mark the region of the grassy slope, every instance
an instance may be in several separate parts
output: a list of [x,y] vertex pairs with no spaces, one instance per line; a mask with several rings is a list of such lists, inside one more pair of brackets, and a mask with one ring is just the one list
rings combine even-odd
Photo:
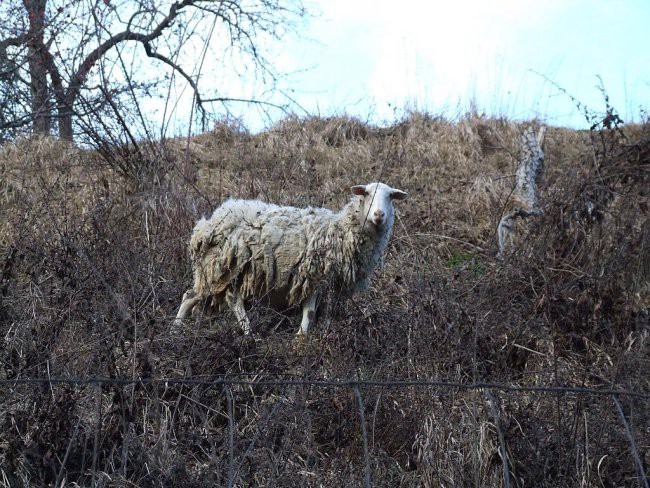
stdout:
[[[624,388],[648,392],[650,373],[648,341],[649,269],[648,189],[649,130],[646,125],[591,133],[549,127],[546,137],[546,169],[541,192],[546,214],[519,230],[516,250],[504,261],[496,261],[496,223],[511,203],[520,127],[507,121],[473,117],[455,123],[416,114],[393,127],[377,129],[350,119],[288,119],[257,137],[223,124],[192,140],[148,145],[139,153],[126,149],[112,154],[110,167],[98,156],[48,139],[16,141],[0,151],[0,298],[0,332],[5,341],[0,352],[0,378],[113,376],[122,378],[242,375],[247,378],[414,379]],[[226,484],[229,465],[227,410],[235,410],[234,452],[240,485],[293,486],[340,486],[343,481],[363,482],[363,453],[358,408],[351,390],[289,387],[221,388],[191,387],[106,387],[101,397],[101,433],[97,435],[96,389],[86,386],[42,388],[0,386],[0,471],[17,483],[48,484],[59,476],[60,460],[69,452],[61,477],[87,485],[94,456],[100,480],[127,480],[140,486]],[[398,217],[384,270],[368,293],[343,303],[333,299],[325,303],[313,335],[304,345],[293,340],[298,318],[254,309],[254,338],[242,337],[229,314],[189,322],[180,338],[169,334],[170,321],[191,278],[185,248],[194,221],[228,196],[253,197],[286,204],[340,207],[348,200],[348,186],[380,179],[411,193],[408,201],[399,204]],[[429,388],[363,388],[374,482],[383,486],[503,486],[496,425],[485,392]],[[499,393],[495,406],[509,454],[513,486],[635,486],[637,473],[623,427],[609,397]],[[650,457],[649,401],[622,398],[642,459]]]

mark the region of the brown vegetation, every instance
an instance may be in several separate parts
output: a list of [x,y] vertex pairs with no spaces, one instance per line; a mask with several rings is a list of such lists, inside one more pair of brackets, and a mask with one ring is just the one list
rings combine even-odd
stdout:
[[[645,392],[646,397],[619,396],[646,471],[650,460],[650,368],[648,310],[650,303],[650,230],[648,223],[650,129],[647,125],[606,128],[585,132],[548,127],[545,143],[546,162],[540,197],[545,214],[529,220],[508,260],[497,260],[496,224],[510,204],[521,126],[508,121],[470,117],[454,122],[414,113],[396,125],[379,129],[350,118],[289,118],[257,136],[225,123],[191,140],[172,140],[101,155],[50,139],[17,140],[0,150],[0,422],[0,482],[14,486],[68,484],[112,486],[267,486],[360,486],[364,479],[364,445],[357,400],[352,389],[317,386],[219,386],[164,384],[106,385],[100,391],[92,384],[14,384],[13,380],[28,378],[182,378],[426,380],[622,389]],[[610,396],[492,391],[473,389],[409,387],[361,387],[373,483],[378,486],[505,486],[499,444],[506,444],[511,486],[642,486],[626,430]],[[296,343],[293,333],[300,318],[257,308],[251,315],[253,337],[244,337],[229,314],[194,319],[178,337],[169,332],[183,292],[191,282],[186,247],[194,221],[229,196],[253,197],[284,204],[342,207],[351,185],[381,180],[410,192],[409,200],[400,206],[384,270],[367,293],[345,302],[328,301],[307,343]]]

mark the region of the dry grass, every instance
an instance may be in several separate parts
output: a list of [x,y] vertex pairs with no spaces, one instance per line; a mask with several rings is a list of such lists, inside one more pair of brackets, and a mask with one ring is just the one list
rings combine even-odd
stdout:
[[[103,376],[119,378],[164,377],[220,378],[443,379],[451,381],[623,388],[646,392],[650,390],[648,173],[650,128],[639,125],[592,133],[550,127],[545,138],[546,168],[541,197],[546,214],[520,230],[515,251],[504,261],[496,260],[496,225],[512,199],[520,127],[509,121],[473,117],[454,122],[417,113],[389,128],[375,128],[351,118],[289,118],[258,136],[224,123],[190,141],[173,140],[147,146],[146,171],[137,172],[140,154],[123,151],[124,164],[107,165],[97,154],[46,139],[16,141],[0,150],[0,329],[2,340],[0,379]],[[324,486],[361,485],[364,477],[363,446],[357,404],[351,389],[306,387],[106,386],[99,397],[94,386],[16,386],[0,385],[0,484],[42,486],[54,483],[153,486],[225,486],[234,467],[236,486]],[[607,396],[498,393],[496,420],[482,391],[410,387],[362,389],[374,483],[380,486],[504,486],[498,430],[507,444],[512,486],[639,486],[638,474],[622,424]],[[368,293],[346,302],[327,301],[309,340],[299,345],[293,338],[297,318],[259,309],[252,311],[254,338],[241,336],[229,314],[195,320],[179,338],[169,334],[171,319],[191,278],[185,248],[194,221],[229,196],[260,198],[283,204],[340,207],[348,200],[349,186],[380,179],[411,194],[400,207],[384,270]],[[621,398],[646,469],[650,459],[649,401]],[[228,410],[233,411],[233,465],[230,461]]]

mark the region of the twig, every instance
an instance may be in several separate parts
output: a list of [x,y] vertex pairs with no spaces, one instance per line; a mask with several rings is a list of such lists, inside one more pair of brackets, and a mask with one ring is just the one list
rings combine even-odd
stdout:
[[612,397],[625,429],[626,434],[628,438],[630,446],[639,474],[639,479],[644,488],[650,488],[646,474],[635,442],[634,437],[621,405],[621,404],[616,395],[613,395]]
[[64,457],[61,463],[61,466],[57,475],[54,485],[54,487],[59,487],[60,483],[67,461],[68,457],[70,453],[73,442],[76,436],[82,419],[78,417],[74,432],[73,433],[68,444]]
[[93,449],[92,468],[91,466],[92,475],[91,486],[96,486],[96,474],[98,451],[99,437],[101,429],[101,410],[102,382],[95,382],[96,386],[96,407],[97,421],[94,438]]

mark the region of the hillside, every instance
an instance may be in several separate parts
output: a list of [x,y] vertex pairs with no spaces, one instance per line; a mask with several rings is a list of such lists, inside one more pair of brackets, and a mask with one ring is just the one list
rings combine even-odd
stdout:
[[[585,132],[548,127],[545,142],[545,170],[540,189],[544,214],[521,225],[514,246],[504,259],[497,259],[496,225],[510,206],[522,128],[532,125],[472,116],[454,122],[416,112],[393,126],[380,129],[351,118],[288,118],[257,136],[225,123],[195,138],[142,143],[139,147],[105,147],[100,151],[83,150],[53,139],[21,139],[0,148],[0,444],[0,486],[44,486],[67,484],[113,486],[362,486],[369,475],[374,486],[581,486],[641,486],[638,463],[647,472],[650,465],[650,230],[648,216],[650,125],[598,127]],[[243,336],[230,312],[188,321],[179,337],[169,327],[191,278],[186,248],[194,222],[229,196],[338,209],[349,200],[349,186],[380,180],[410,193],[407,201],[397,203],[397,219],[383,270],[366,293],[345,301],[327,300],[307,341],[293,338],[300,318],[257,307],[251,312],[253,336]],[[19,383],[25,378],[99,378],[127,379],[170,378],[200,380],[186,383]],[[562,387],[633,391],[640,395],[539,391],[534,387]],[[344,380],[445,382],[451,385],[340,385]],[[507,385],[512,389],[463,387],[478,383]],[[223,377],[245,383],[208,384]],[[507,450],[507,478],[500,452]]]

